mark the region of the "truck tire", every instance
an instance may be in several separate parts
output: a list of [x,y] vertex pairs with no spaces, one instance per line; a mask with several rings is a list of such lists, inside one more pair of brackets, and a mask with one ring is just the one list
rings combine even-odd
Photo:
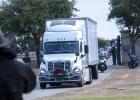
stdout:
[[98,79],[98,72],[97,65],[95,65],[91,67],[92,71],[92,78],[94,79]]
[[84,83],[83,85],[83,82],[80,82],[78,83],[77,84],[78,87],[83,87]]
[[78,87],[83,87],[84,85],[84,80],[85,79],[81,78],[81,82],[80,80],[77,84]]
[[45,89],[46,87],[46,83],[40,83],[40,87],[41,89]]
[[92,71],[90,66],[89,68],[89,81],[86,82],[87,86],[88,85],[92,83]]

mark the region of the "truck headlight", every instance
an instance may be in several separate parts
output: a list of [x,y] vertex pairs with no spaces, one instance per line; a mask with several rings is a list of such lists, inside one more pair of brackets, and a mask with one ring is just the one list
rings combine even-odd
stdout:
[[40,70],[40,74],[45,74],[46,72],[46,70],[42,68]]
[[45,66],[45,62],[44,59],[42,59],[42,62]]
[[73,70],[74,73],[80,73],[81,72],[79,68],[77,67],[76,66]]

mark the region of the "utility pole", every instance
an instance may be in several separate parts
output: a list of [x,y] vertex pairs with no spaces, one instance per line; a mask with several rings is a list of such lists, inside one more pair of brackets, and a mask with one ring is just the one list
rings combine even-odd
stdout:
[[120,65],[121,65],[121,59],[120,46],[120,36],[118,36],[117,39],[117,53],[116,51],[117,55],[117,64]]

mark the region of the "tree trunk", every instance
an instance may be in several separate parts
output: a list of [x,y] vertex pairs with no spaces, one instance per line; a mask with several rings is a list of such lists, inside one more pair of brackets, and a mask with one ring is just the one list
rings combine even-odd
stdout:
[[40,39],[38,38],[37,37],[35,41],[36,45],[35,43],[36,47],[36,51],[37,63],[37,67],[41,66],[40,65]]
[[130,36],[130,49],[131,53],[135,54],[135,41],[132,36],[131,38]]

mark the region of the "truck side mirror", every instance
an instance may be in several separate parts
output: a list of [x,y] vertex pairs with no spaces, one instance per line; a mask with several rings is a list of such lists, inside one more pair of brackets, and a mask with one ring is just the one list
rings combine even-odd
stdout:
[[88,45],[85,45],[84,48],[85,53],[87,54],[88,52]]

